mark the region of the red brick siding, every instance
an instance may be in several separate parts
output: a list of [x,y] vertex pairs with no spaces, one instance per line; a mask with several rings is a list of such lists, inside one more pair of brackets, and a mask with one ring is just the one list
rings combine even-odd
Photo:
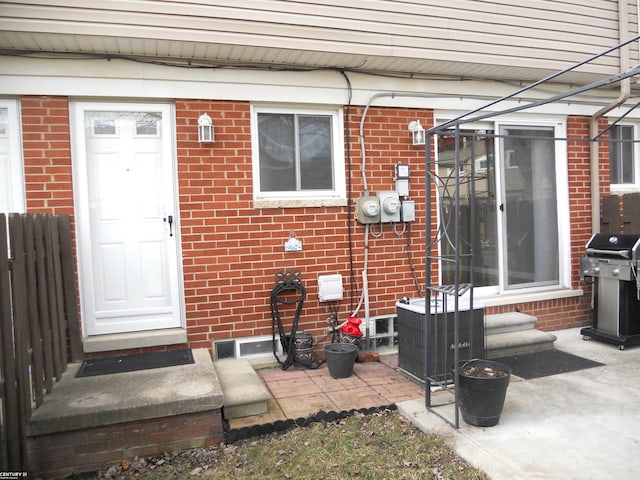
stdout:
[[65,478],[74,474],[99,470],[126,460],[131,461],[135,458],[206,446],[218,445],[223,439],[222,415],[220,409],[125,423],[52,434],[28,438],[27,443],[30,471],[32,476],[44,479]]
[[64,97],[23,97],[21,103],[26,200],[27,210],[31,212],[41,212],[55,214],[73,214],[73,198],[68,98]]
[[[339,315],[344,319],[358,301],[364,257],[364,226],[351,221],[351,236],[353,243],[353,283],[349,265],[349,219],[354,217],[353,207],[276,208],[258,210],[253,207],[250,107],[246,102],[182,100],[176,102],[176,123],[180,212],[179,221],[182,245],[187,322],[190,346],[211,348],[211,340],[271,333],[269,298],[276,272],[283,269],[299,269],[308,292],[300,327],[319,338],[325,328],[328,309],[317,300],[317,275],[342,273],[347,297],[342,303]],[[73,206],[68,99],[60,97],[24,97],[22,101],[23,139],[28,210],[73,214]],[[410,197],[416,201],[417,220],[411,228],[411,251],[422,291],[424,287],[425,236],[424,184],[425,180],[424,148],[412,146],[407,124],[411,119],[419,119],[426,129],[433,124],[432,112],[424,110],[374,107],[369,109],[365,123],[366,171],[370,193],[395,189],[394,168],[397,162],[408,162],[411,170]],[[588,142],[569,141],[567,145],[570,182],[569,186],[573,288],[585,288],[584,297],[518,306],[522,311],[540,316],[540,328],[550,329],[585,324],[590,320],[589,288],[578,280],[578,260],[591,233]],[[382,239],[369,238],[369,278],[371,315],[392,314],[396,300],[404,295],[417,296],[407,256],[406,235],[396,236],[386,224]],[[353,193],[352,204],[362,191],[359,127],[364,107],[351,107],[345,136],[350,142],[350,171]],[[197,119],[204,111],[214,119],[216,142],[200,145],[197,140]],[[569,117],[568,137],[588,138],[588,117]],[[284,253],[283,244],[293,230],[302,241],[304,250],[296,253]],[[608,153],[605,145],[601,150],[601,191],[608,193]],[[434,208],[432,214],[435,219],[435,192],[431,192]],[[514,309],[510,306],[495,310]]]
[[[317,275],[342,273],[349,294],[349,217],[353,216],[353,207],[323,207],[254,209],[253,202],[251,136],[248,103],[227,102],[178,101],[176,105],[178,140],[178,161],[181,216],[181,229],[190,343],[195,347],[209,347],[214,339],[271,333],[269,298],[277,270],[300,269],[307,294],[300,326],[306,330],[319,336],[326,326],[327,310],[317,299]],[[365,134],[367,145],[367,173],[370,192],[395,189],[394,170],[396,162],[410,162],[412,170],[412,198],[418,199],[424,181],[423,150],[411,146],[406,128],[407,118],[417,114],[424,120],[425,112],[375,108],[368,111]],[[387,224],[383,239],[370,239],[370,262],[369,267],[372,309],[379,314],[393,312],[395,300],[405,294],[415,295],[406,253],[406,236],[395,236]],[[358,142],[358,128],[363,108],[350,110],[349,133],[354,200],[362,193],[361,158]],[[216,143],[198,145],[195,126],[199,115],[207,111],[214,120]],[[364,258],[363,227],[353,222],[352,228],[355,275],[358,289]],[[424,268],[424,223],[419,219],[412,230],[412,249],[418,272]],[[292,231],[303,243],[303,252],[285,254],[283,246]],[[349,313],[349,300],[345,300],[341,309],[342,318]],[[417,216],[423,219],[424,211],[418,201]],[[285,312],[285,322],[290,321],[289,312]]]

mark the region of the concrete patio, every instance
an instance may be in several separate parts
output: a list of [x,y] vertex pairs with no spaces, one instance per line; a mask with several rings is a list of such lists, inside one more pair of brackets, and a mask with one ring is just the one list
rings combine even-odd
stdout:
[[308,416],[321,411],[338,411],[396,404],[400,412],[424,431],[442,433],[462,457],[488,474],[492,480],[512,479],[636,479],[639,473],[634,459],[640,450],[640,347],[631,347],[621,352],[614,346],[593,340],[583,341],[579,328],[552,332],[558,337],[554,348],[606,364],[605,366],[529,380],[512,377],[500,422],[496,427],[483,428],[468,426],[460,417],[460,428],[456,430],[440,416],[453,420],[453,405],[438,407],[438,415],[426,410],[423,388],[397,371],[397,355],[381,356],[381,362],[356,364],[352,376],[345,379],[332,379],[326,366],[314,370],[268,368],[257,370],[273,396],[266,415],[235,419],[230,422],[230,429]]
[[[630,347],[621,352],[614,346],[593,340],[583,341],[579,328],[553,332],[558,338],[554,348],[606,364],[605,366],[534,379],[511,382],[499,425],[488,428],[471,427],[460,420],[460,429],[455,430],[437,415],[426,410],[423,399],[398,403],[399,411],[424,431],[443,433],[461,456],[488,474],[492,480],[535,479],[636,479],[639,475],[636,456],[640,453],[640,347]],[[453,415],[453,407],[440,407],[442,416]]]

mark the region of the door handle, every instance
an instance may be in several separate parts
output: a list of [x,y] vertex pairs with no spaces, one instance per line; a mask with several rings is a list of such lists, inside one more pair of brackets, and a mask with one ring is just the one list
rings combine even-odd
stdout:
[[168,222],[169,226],[170,236],[173,236],[172,229],[173,221],[173,217],[172,215],[168,215],[168,217],[163,218],[163,221]]

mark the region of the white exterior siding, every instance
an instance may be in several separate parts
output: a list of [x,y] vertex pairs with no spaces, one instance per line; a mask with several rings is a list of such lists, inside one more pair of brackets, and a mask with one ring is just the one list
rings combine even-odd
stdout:
[[[165,2],[161,1],[72,0],[0,2],[0,48],[87,52],[189,59],[233,63],[256,63],[429,73],[501,78],[539,79],[544,71],[560,70],[618,43],[618,0],[531,0],[523,3],[518,0],[429,0],[417,1],[361,0],[357,2],[307,0],[303,2],[268,0],[246,0],[235,5],[211,0]],[[617,53],[600,59],[581,71],[601,76],[618,73]],[[638,33],[636,0],[628,0],[629,38]],[[632,63],[637,62],[639,49],[634,42],[630,55]]]

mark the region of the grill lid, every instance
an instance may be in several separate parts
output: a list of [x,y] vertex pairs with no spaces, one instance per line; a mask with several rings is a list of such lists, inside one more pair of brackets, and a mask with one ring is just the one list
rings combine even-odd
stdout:
[[597,256],[612,255],[629,259],[636,259],[640,254],[640,234],[621,234],[597,233],[592,236],[586,246],[586,252],[588,256]]

